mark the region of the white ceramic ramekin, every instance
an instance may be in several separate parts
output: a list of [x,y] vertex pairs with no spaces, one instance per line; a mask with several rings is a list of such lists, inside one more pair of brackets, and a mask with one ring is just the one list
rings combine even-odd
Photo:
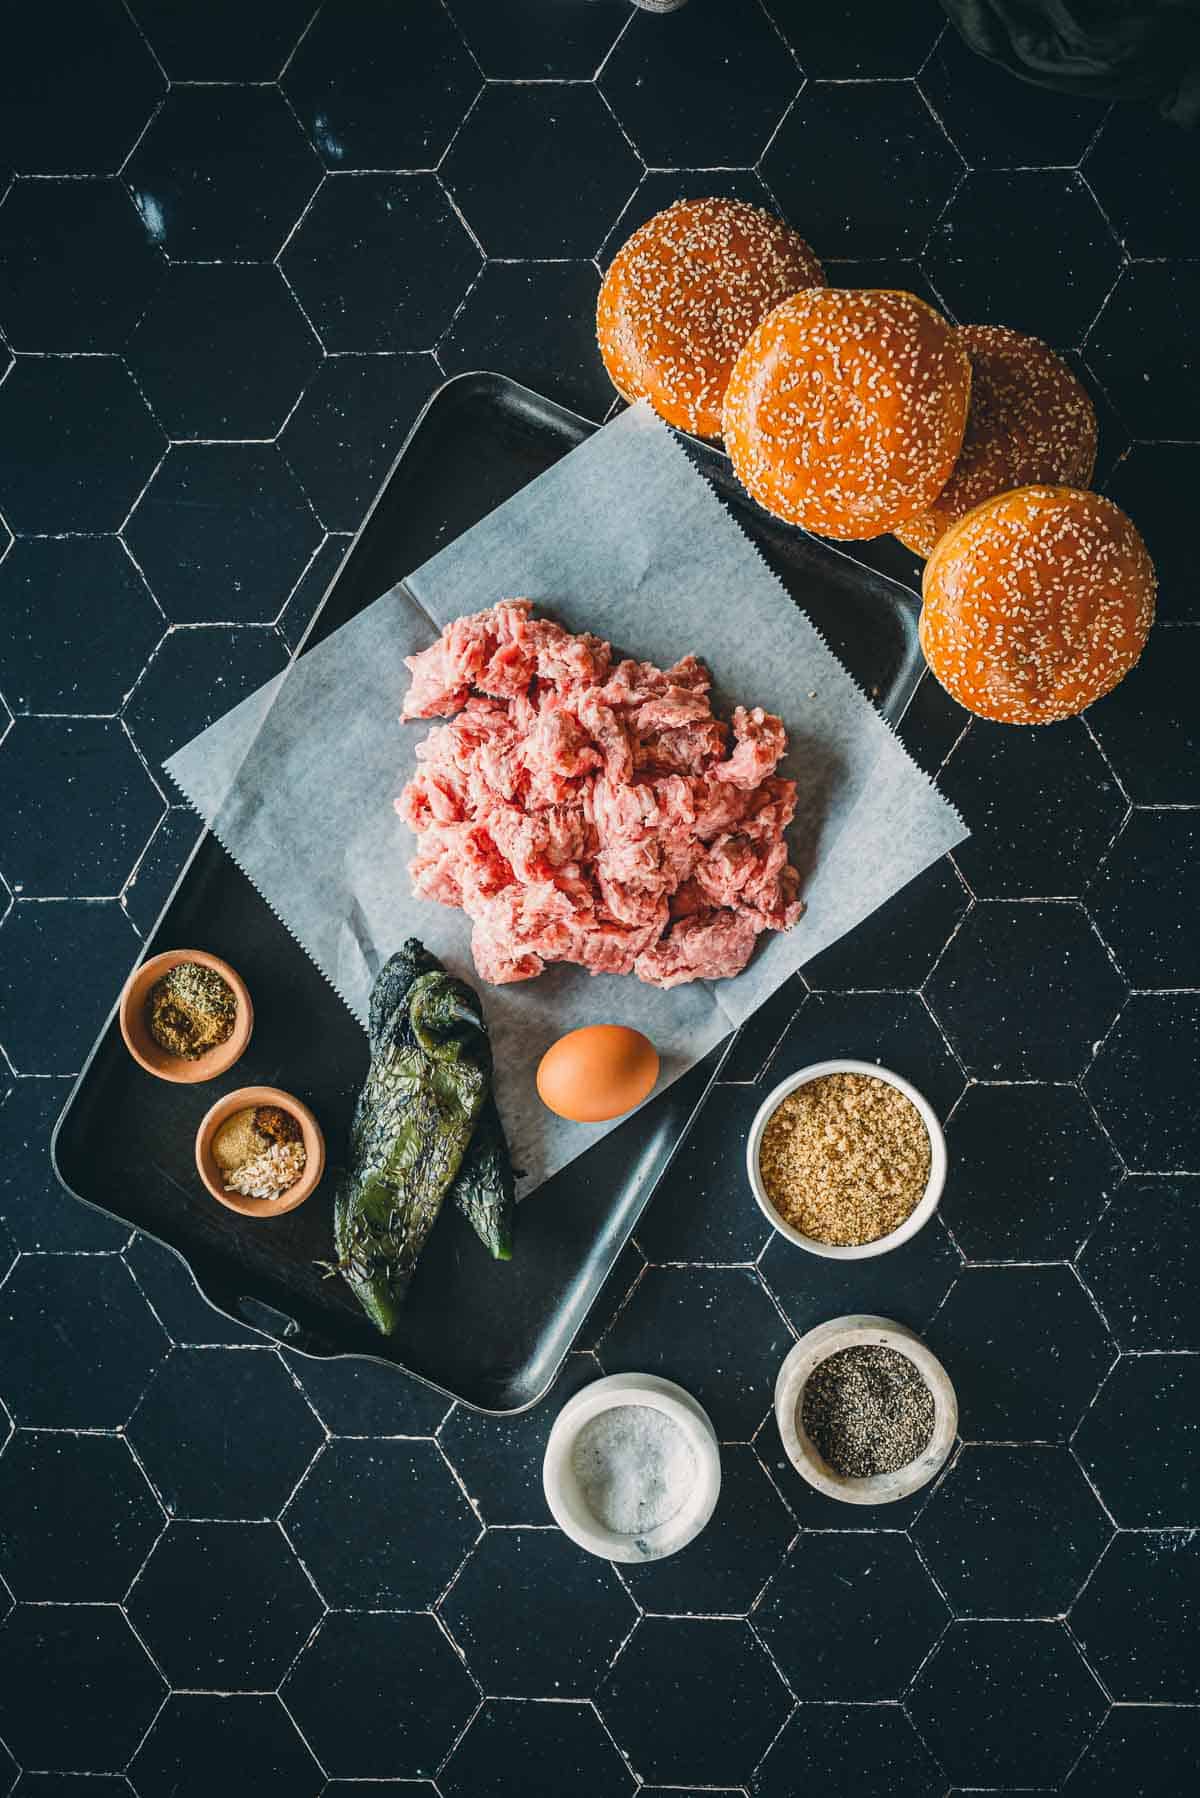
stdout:
[[[915,1235],[934,1216],[945,1182],[947,1163],[946,1143],[938,1118],[924,1096],[900,1075],[874,1063],[856,1060],[830,1060],[805,1067],[781,1082],[764,1101],[752,1123],[747,1144],[747,1173],[755,1198],[768,1221],[787,1240],[815,1254],[834,1259],[852,1260],[874,1257],[894,1249]],[[918,1111],[929,1135],[931,1154],[930,1172],[924,1194],[908,1217],[893,1231],[870,1242],[857,1245],[834,1245],[806,1236],[781,1217],[768,1198],[758,1163],[766,1124],[782,1100],[799,1087],[832,1074],[854,1073],[882,1080],[903,1093]]]
[[[673,1382],[648,1374],[621,1374],[601,1378],[580,1390],[563,1406],[550,1433],[543,1464],[543,1486],[548,1506],[558,1525],[578,1546],[608,1561],[627,1563],[654,1561],[675,1553],[695,1538],[710,1520],[720,1492],[720,1458],[716,1435],[706,1412],[692,1396]],[[646,1406],[664,1414],[681,1430],[694,1452],[696,1480],[681,1510],[653,1530],[637,1536],[610,1531],[594,1517],[584,1498],[572,1466],[572,1451],[581,1428],[603,1410],[633,1405]]]

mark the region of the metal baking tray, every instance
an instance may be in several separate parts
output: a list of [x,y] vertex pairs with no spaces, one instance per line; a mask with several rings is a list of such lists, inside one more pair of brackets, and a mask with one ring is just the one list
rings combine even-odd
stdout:
[[[256,1024],[247,1052],[229,1075],[201,1086],[172,1085],[141,1072],[122,1045],[114,1007],[72,1091],[51,1144],[56,1174],[72,1196],[168,1245],[182,1258],[210,1305],[311,1356],[362,1355],[397,1366],[482,1412],[512,1413],[543,1397],[605,1279],[719,1073],[721,1048],[527,1199],[520,1208],[515,1259],[504,1266],[490,1261],[454,1208],[446,1207],[421,1258],[399,1330],[386,1340],[374,1332],[341,1279],[323,1277],[319,1262],[330,1255],[333,1190],[354,1098],[367,1064],[366,1036],[347,1009],[213,836],[202,834],[144,948],[144,956],[185,945],[226,956],[249,983]],[[450,379],[428,402],[334,578],[297,652],[304,653],[586,438],[597,426],[501,376],[479,372]],[[767,517],[741,494],[722,453],[687,438],[686,447],[789,589],[889,720],[897,723],[922,671],[914,593],[848,555]],[[318,1191],[299,1209],[268,1223],[251,1222],[211,1202],[195,1173],[194,1138],[201,1116],[223,1093],[252,1082],[283,1087],[311,1104],[326,1134],[330,1165]]]

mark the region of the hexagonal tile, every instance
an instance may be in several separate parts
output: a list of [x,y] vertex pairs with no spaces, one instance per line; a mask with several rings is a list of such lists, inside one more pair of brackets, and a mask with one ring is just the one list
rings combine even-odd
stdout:
[[123,1768],[163,1698],[165,1686],[121,1612],[114,1606],[18,1605],[0,1627],[0,1732],[22,1764],[65,1771],[105,1771]]
[[951,1778],[967,1786],[1002,1780],[1016,1786],[1063,1777],[1104,1711],[1105,1699],[1061,1624],[1049,1622],[988,1622],[955,1622],[923,1669],[907,1702],[913,1720]]
[[[5,1154],[0,1171],[0,1213],[16,1247],[22,1250],[95,1251],[120,1249],[129,1236],[128,1227],[110,1220],[70,1197],[56,1181],[48,1147],[51,1131],[71,1092],[68,1080],[44,1079],[16,1079],[4,1102],[0,1126],[4,1136]],[[127,939],[132,954],[133,937]]]
[[831,1317],[856,1312],[884,1315],[919,1331],[938,1308],[960,1271],[961,1259],[940,1220],[935,1216],[910,1240],[884,1255],[860,1261],[818,1258],[774,1232],[760,1263],[760,1275],[800,1334]]
[[345,0],[340,6],[322,11],[300,43],[283,76],[283,87],[328,166],[347,169],[431,169],[436,165],[480,85],[479,73],[439,0],[408,0],[402,9],[381,11],[371,0]]
[[1106,117],[1107,101],[1081,99],[1022,82],[1002,65],[970,49],[956,30],[944,31],[920,74],[918,83],[969,164],[975,168],[1037,168],[1076,165]]
[[598,257],[601,267],[606,267],[623,244],[643,223],[680,200],[716,197],[742,200],[778,216],[780,211],[777,201],[758,173],[751,169],[649,169],[611,226]]
[[1078,1075],[1117,1014],[1127,991],[1081,907],[1069,902],[987,902],[976,905],[949,946],[926,986],[929,1002],[970,1073],[979,1079],[1068,1080]]
[[1200,631],[1168,627],[1154,631],[1139,663],[1115,691],[1088,711],[1089,722],[1135,805],[1196,804],[1200,799],[1200,720],[1189,698],[1193,679],[1200,679]]
[[1116,278],[1121,262],[1119,249],[1087,186],[1073,171],[1039,170],[981,170],[969,174],[935,227],[922,259],[935,285],[960,319],[1005,324],[1065,347],[1081,341]]
[[[848,258],[828,261],[826,268],[829,285],[838,288],[892,288],[914,294],[949,318],[953,317],[918,261],[912,258],[898,255],[887,257]],[[875,541],[869,554],[889,557],[889,565],[874,564],[906,585],[919,590],[923,563],[904,550],[896,538],[882,538]]]
[[[79,1068],[133,959],[138,945],[131,925],[116,901],[18,901],[0,934],[0,1040],[16,1073],[39,1075],[69,1073]],[[53,1033],[43,1027],[47,1015],[56,1021]]]
[[1200,1279],[1200,1187],[1194,1177],[1176,1179],[1127,1179],[1090,1238],[1078,1263],[1079,1271],[1102,1310],[1121,1348],[1130,1350],[1185,1349],[1200,1351],[1200,1311],[1193,1302]]
[[1194,811],[1135,810],[1086,896],[1088,909],[1130,983],[1136,987],[1200,987],[1200,948],[1191,927],[1195,916],[1194,870],[1200,865],[1200,814]]
[[567,1790],[587,1793],[589,1798],[630,1798],[635,1783],[589,1703],[490,1700],[479,1710],[439,1776],[439,1787],[445,1798],[509,1798],[513,1768],[520,1767],[523,1798],[553,1798]]
[[1068,1449],[1048,1446],[967,1445],[934,1492],[913,1531],[925,1559],[957,1616],[1056,1617],[1066,1613],[1113,1531]]
[[[32,897],[75,895],[97,896],[116,895],[167,807],[121,726],[115,719],[18,717],[0,745],[0,777],[8,795],[0,827],[0,861],[14,893]],[[46,831],[46,800],[53,793],[55,830]]]
[[16,533],[106,532],[116,530],[165,449],[165,440],[123,365],[111,357],[20,357],[0,389],[0,507]]
[[769,1750],[750,1787],[755,1798],[794,1798],[797,1791],[852,1792],[855,1798],[928,1798],[942,1788],[937,1768],[901,1708],[891,1705],[850,1706],[826,1704],[802,1704]]
[[748,1130],[766,1094],[758,1086],[715,1085],[672,1163],[670,1178],[663,1181],[636,1226],[638,1244],[647,1257],[655,1262],[744,1263],[755,1260],[773,1233],[754,1200],[745,1172],[745,1147]]
[[12,1436],[0,1461],[0,1570],[18,1600],[94,1602],[119,1601],[162,1527],[164,1518],[125,1442],[117,1437],[19,1430]]
[[1126,1529],[1177,1527],[1190,1528],[1200,1525],[1200,1358],[1175,1353],[1122,1356],[1074,1436],[1074,1449],[1119,1526]]
[[428,350],[441,334],[480,265],[480,256],[435,176],[429,174],[340,176],[328,179],[281,256],[281,265],[329,352]]
[[1117,1534],[1071,1613],[1071,1626],[1092,1666],[1117,1702],[1196,1703],[1200,1698],[1200,1671],[1194,1649],[1200,1619],[1200,1539],[1194,1529],[1182,1532],[1168,1530]]
[[449,9],[485,75],[493,81],[550,78],[591,79],[629,16],[624,0],[592,0],[587,6],[565,8],[556,0],[451,0]]
[[929,1342],[946,1366],[959,1394],[960,1432],[967,1441],[1029,1442],[1066,1440],[1114,1358],[1113,1347],[1093,1306],[1069,1269],[1057,1266],[1027,1267],[971,1267],[964,1271],[928,1330]]
[[27,180],[14,183],[0,210],[0,321],[13,348],[30,351],[119,351],[165,269],[124,189],[117,181]]
[[257,0],[253,8],[247,8],[237,0],[207,0],[200,9],[180,5],[178,0],[130,0],[130,8],[172,81],[271,81],[277,76],[312,16],[310,0]]
[[431,1437],[451,1406],[448,1397],[392,1366],[350,1357],[336,1357],[325,1360],[285,1353],[284,1359],[332,1436],[363,1437]]
[[722,1450],[721,1495],[717,1511],[701,1536],[677,1554],[659,1562],[632,1564],[623,1570],[626,1583],[645,1612],[673,1615],[745,1615],[768,1580],[780,1567],[796,1527],[750,1446],[731,1445]]
[[45,1427],[114,1429],[124,1424],[170,1345],[120,1258],[23,1255],[0,1292],[0,1321],[10,1345],[2,1378],[2,1393],[15,1422]]
[[770,1391],[763,1379],[763,1368],[776,1368],[791,1345],[791,1333],[752,1269],[650,1267],[598,1346],[599,1359],[606,1373],[641,1370],[677,1380],[705,1406],[721,1441],[748,1441],[770,1406]]
[[[1200,363],[1193,354],[1192,326],[1200,300],[1200,263],[1182,262],[1134,262],[1124,269],[1115,290],[1087,336],[1085,353],[1088,364],[1104,385],[1130,431],[1137,438],[1187,440],[1193,436],[1200,397]],[[1153,319],[1154,330],[1145,330],[1145,320]]]
[[1178,494],[1200,479],[1200,444],[1160,443],[1135,443],[1118,463],[1105,483],[1105,492],[1135,520],[1155,563],[1158,581],[1157,614],[1159,621],[1200,622],[1200,593],[1192,575],[1188,523],[1176,502]]
[[1085,1078],[1086,1089],[1128,1167],[1139,1172],[1200,1172],[1200,1114],[1196,1107],[1192,1075],[1200,1052],[1200,998],[1193,994],[1134,994]]
[[1200,155],[1191,142],[1176,143],[1172,124],[1150,108],[1113,107],[1084,163],[1084,173],[1132,258],[1191,257],[1194,253],[1194,238],[1187,226],[1200,204]]
[[322,539],[323,532],[276,444],[174,445],[138,502],[123,534],[164,611],[173,622],[205,621],[266,622],[273,620]]
[[[118,540],[107,536],[18,539],[0,565],[0,608],[6,625],[0,641],[0,686],[14,711],[85,713],[113,713],[119,708],[164,630],[163,618],[141,577]],[[87,593],[94,603],[81,607],[80,595]]]
[[[928,774],[936,775],[962,732],[973,724],[972,716],[945,691],[927,669],[918,684],[896,732],[912,756]],[[919,587],[921,569],[917,567],[914,584]]]
[[[949,1620],[949,1612],[905,1535],[880,1530],[839,1535],[802,1533],[756,1611],[753,1622],[794,1693],[799,1699],[875,1701],[898,1698]],[[822,1617],[819,1632],[797,1628],[797,1618]]]
[[599,1376],[599,1366],[590,1354],[569,1353],[553,1388],[533,1413],[508,1417],[488,1415],[457,1405],[438,1431],[442,1447],[487,1524],[536,1524],[546,1521],[547,1509],[542,1483],[542,1465],[545,1448],[555,1417],[569,1397]]
[[790,101],[801,88],[801,76],[794,59],[757,4],[741,7],[735,31],[720,0],[692,0],[683,18],[634,17],[599,74],[601,87],[645,162],[652,167],[747,166],[757,161]]
[[[438,1608],[489,1696],[588,1696],[635,1621],[636,1611],[610,1567],[584,1554],[554,1528],[488,1530]],[[589,1619],[586,1633],[578,1625],[582,1615]]]
[[139,384],[173,439],[267,438],[275,435],[320,359],[320,347],[277,269],[267,265],[221,264],[172,266],[130,339],[126,356]]
[[174,261],[271,260],[322,179],[322,166],[281,94],[275,88],[252,86],[174,87],[122,172],[148,230]]
[[228,1319],[207,1302],[182,1255],[138,1231],[125,1252],[125,1259],[143,1293],[175,1344],[194,1346],[215,1346],[262,1343],[261,1335],[249,1327]]
[[956,849],[955,858],[972,890],[981,898],[1074,896],[1082,892],[1118,829],[1127,807],[1083,722],[1078,718],[1038,730],[976,722],[948,757],[939,785],[970,822],[974,835]]
[[315,612],[339,570],[350,543],[349,536],[331,534],[325,540],[294,589],[275,623],[289,649],[297,649]]
[[279,445],[325,526],[332,530],[356,530],[423,405],[442,379],[437,365],[428,354],[382,355],[336,355],[326,359],[282,432]]
[[[1070,1086],[980,1085],[969,1088],[949,1122],[947,1134],[952,1175],[941,1208],[960,1248],[970,1261],[1049,1261],[1071,1258],[1103,1209],[1120,1175],[1119,1164],[1079,1090]],[[1000,1152],[1002,1145],[1021,1144],[1020,1158]]]
[[25,16],[11,33],[0,71],[0,165],[33,175],[115,172],[142,128],[165,85],[149,51],[119,0],[95,0],[95,4],[73,5],[68,15],[51,8]]
[[1200,1710],[1189,1708],[1140,1707],[1124,1705],[1111,1709],[1062,1788],[1070,1798],[1158,1798],[1173,1791],[1186,1792],[1200,1762]]
[[[962,162],[917,90],[907,83],[809,82],[762,159],[764,175],[788,216],[823,255],[883,256],[919,252],[962,172]],[[832,166],[838,170],[836,182],[828,178]]]
[[173,628],[163,641],[129,703],[125,716],[135,740],[152,768],[156,770],[167,757],[282,669],[287,659],[282,641],[272,629],[227,625]]
[[[490,258],[585,258],[593,254],[639,181],[643,169],[595,89],[587,84],[494,84],[487,87],[457,136],[440,170],[445,183]],[[513,192],[521,193],[521,206],[512,206]]]
[[940,1116],[945,1116],[963,1090],[965,1078],[928,1012],[915,994],[899,992],[855,992],[811,995],[789,1027],[771,1061],[771,1083],[814,1061],[848,1056],[875,1061],[905,1075],[923,1092]]
[[716,1619],[669,1619],[644,1617],[596,1695],[601,1714],[641,1778],[727,1784],[744,1781],[788,1716],[792,1701],[770,1661],[745,1621]]
[[432,1615],[377,1613],[331,1613],[282,1685],[282,1698],[328,1773],[346,1778],[375,1779],[433,1773],[477,1706],[477,1688]]
[[917,73],[945,25],[945,16],[932,0],[916,0],[899,8],[883,0],[857,12],[838,7],[815,9],[802,0],[766,0],[766,9],[793,48],[804,70],[812,78],[908,77]]
[[846,936],[804,966],[804,979],[815,990],[890,990],[920,987],[970,901],[952,862],[944,857],[899,891]]
[[272,1695],[172,1695],[133,1760],[131,1775],[140,1798],[205,1798],[236,1769],[237,1779],[258,1798],[317,1798],[325,1777],[278,1699]]
[[25,1772],[13,1789],[16,1798],[129,1798],[131,1787],[123,1774],[99,1774],[47,1773]]
[[274,1687],[324,1611],[319,1599],[275,1523],[172,1522],[134,1583],[127,1600],[126,1612],[174,1688],[202,1689],[241,1687],[263,1689]]
[[449,375],[474,369],[501,368],[511,377],[592,419],[602,419],[614,395],[598,351],[594,324],[599,277],[592,261],[561,262],[488,263],[438,348],[439,361]]
[[[144,937],[149,935],[187,858],[204,828],[202,822],[191,809],[176,806],[167,811],[134,869],[122,894],[122,903],[133,924]],[[173,793],[177,790],[171,785],[168,792]]]
[[[285,1509],[281,1520],[290,1540],[329,1604],[340,1608],[416,1610],[430,1607],[462,1562],[480,1531],[478,1522],[433,1441],[361,1441],[342,1439],[329,1443]],[[344,1519],[353,1511],[355,1530],[347,1532]],[[397,1513],[406,1519],[403,1532],[393,1527]]]
[[271,1349],[176,1348],[130,1419],[128,1432],[169,1513],[195,1518],[262,1519],[277,1516],[322,1439],[321,1427]]
[[758,1009],[751,1020],[737,1032],[721,1064],[720,1084],[751,1084],[762,1080],[769,1069],[779,1043],[806,1000],[806,989],[802,975],[794,974],[784,981]]

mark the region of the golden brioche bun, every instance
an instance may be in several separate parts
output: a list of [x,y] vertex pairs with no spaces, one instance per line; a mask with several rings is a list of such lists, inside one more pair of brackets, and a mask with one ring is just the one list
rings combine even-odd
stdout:
[[1153,620],[1156,582],[1152,563],[1136,527],[1113,502],[1092,492],[1061,487],[1029,486],[984,501],[944,534],[924,567],[919,633],[922,647],[935,677],[966,708],[984,718],[1012,724],[1045,724],[1075,715],[1116,686],[1139,658]]
[[888,531],[927,508],[947,481],[962,444],[970,386],[970,362],[952,327],[922,300],[901,291],[811,289],[788,298],[762,321],[737,358],[726,395],[723,419],[725,442],[740,480],[767,511],[822,535],[845,539],[869,538]]
[[896,526],[895,536],[918,556],[928,556],[943,533],[977,504],[1010,489],[1040,483],[1085,487],[1092,481],[1097,447],[1097,420],[1089,395],[1066,364],[1042,341],[999,326],[967,325],[955,333],[968,354],[972,371],[970,402],[962,450],[946,486],[925,512]]
[[745,201],[707,198],[675,203],[636,230],[613,259],[602,284],[597,307],[597,337],[606,368],[619,393],[631,401],[644,397],[669,424],[705,436],[719,436],[723,396],[736,355],[759,321],[783,299],[800,288],[824,282],[821,266],[804,240],[782,221]]

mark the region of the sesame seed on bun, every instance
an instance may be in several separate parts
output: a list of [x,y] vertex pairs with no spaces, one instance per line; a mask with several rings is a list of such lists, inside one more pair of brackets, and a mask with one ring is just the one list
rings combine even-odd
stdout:
[[723,419],[726,445],[740,480],[766,510],[815,532],[839,539],[869,538],[884,533],[926,509],[945,485],[961,448],[970,391],[970,362],[952,327],[935,310],[911,294],[899,291],[808,289],[784,301],[762,321],[737,358],[727,391]]
[[1042,341],[999,326],[967,325],[955,333],[970,357],[972,376],[970,403],[962,449],[948,483],[925,512],[898,525],[894,534],[916,555],[928,556],[943,533],[978,503],[1013,488],[1042,483],[1087,488],[1094,470],[1097,445],[1097,420],[1089,395],[1067,365]]
[[1012,724],[1046,724],[1075,715],[1114,688],[1140,657],[1154,616],[1156,576],[1137,528],[1111,500],[1091,492],[1061,487],[1029,486],[983,501],[943,535],[925,566],[919,635],[935,678],[966,708],[984,718]]
[[804,240],[784,222],[742,200],[708,198],[677,202],[642,225],[619,250],[602,282],[597,309],[597,336],[605,366],[617,390],[629,401],[645,398],[669,424],[708,437],[720,435],[723,396],[736,355],[759,321],[788,294],[824,281],[821,266]]

